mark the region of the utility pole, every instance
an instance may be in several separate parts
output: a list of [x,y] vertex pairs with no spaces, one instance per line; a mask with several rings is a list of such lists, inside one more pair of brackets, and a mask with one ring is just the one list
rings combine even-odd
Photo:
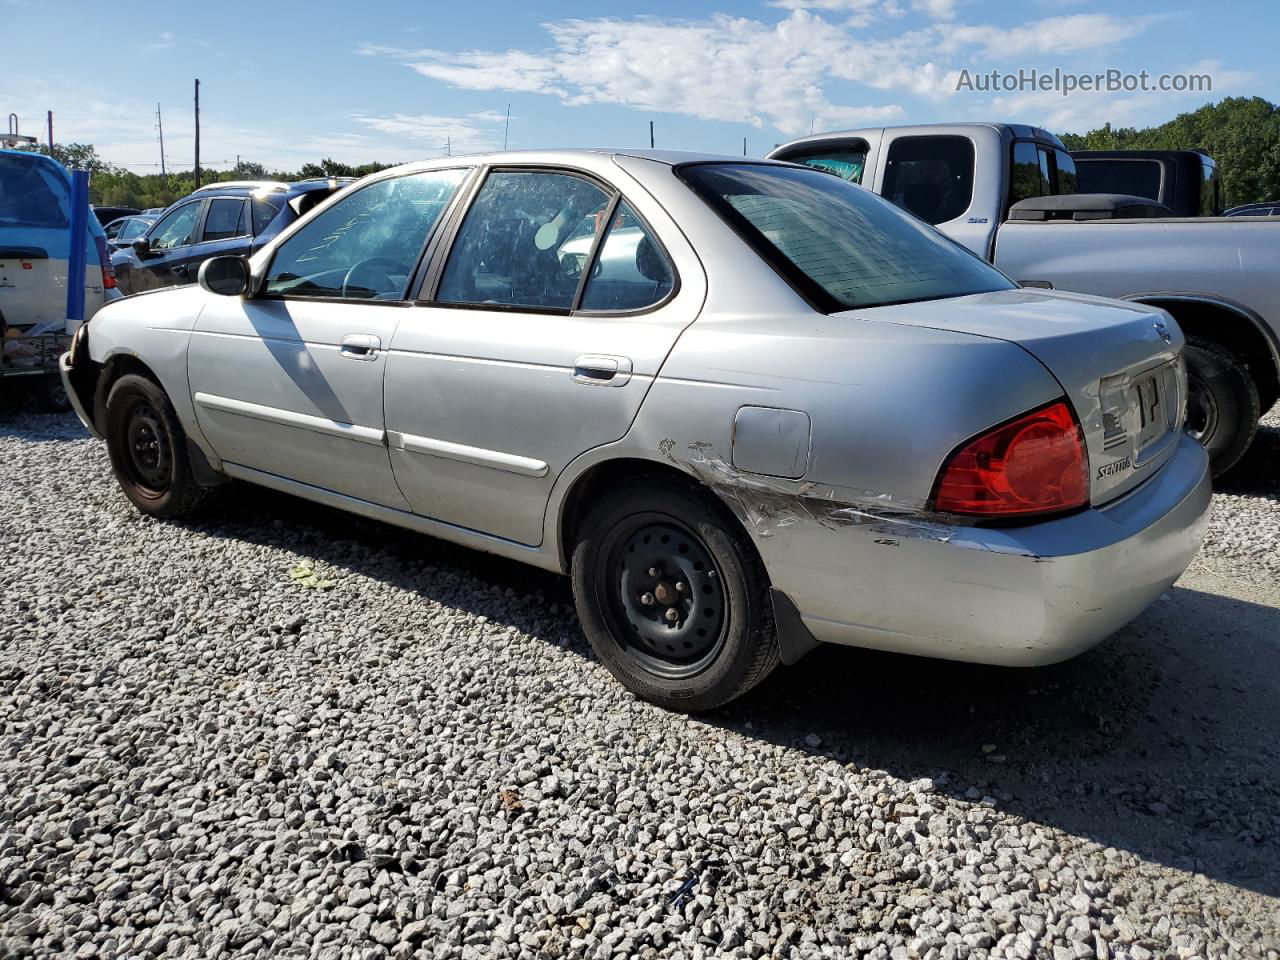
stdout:
[[743,156],[746,157],[747,155],[747,139],[744,135],[743,142]]
[[503,147],[504,153],[508,148],[508,138],[510,114],[510,104],[508,104],[506,110],[506,118],[504,126],[504,142]]
[[446,146],[446,156],[449,157],[451,156],[451,137],[447,137]]
[[653,149],[655,145],[654,132],[654,123],[652,120],[649,122],[650,144],[651,149]]
[[48,135],[48,145],[51,157],[53,155],[54,145],[53,120],[53,113],[51,109],[47,113]]
[[162,176],[167,176],[165,162],[161,107],[158,101],[156,110],[157,122],[157,128],[159,132],[160,154],[160,163]]
[[200,82],[198,77],[195,81],[194,111],[195,127],[194,152],[194,185],[197,190],[201,185],[200,162],[200,128],[199,105],[199,94]]

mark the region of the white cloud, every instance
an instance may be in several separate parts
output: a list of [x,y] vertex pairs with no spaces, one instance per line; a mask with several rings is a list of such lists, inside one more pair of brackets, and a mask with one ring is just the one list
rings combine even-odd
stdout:
[[923,13],[935,19],[942,20],[952,20],[955,15],[956,0],[912,0],[912,9],[919,13]]
[[395,114],[383,116],[353,115],[352,120],[369,128],[389,135],[423,141],[431,155],[443,152],[447,146],[452,153],[475,153],[496,149],[502,145],[501,128],[506,115],[495,111],[484,111],[464,117]]
[[938,50],[944,53],[966,52],[967,56],[1006,61],[1014,59],[1047,54],[1058,55],[1104,49],[1139,35],[1160,18],[1155,16],[1133,17],[1117,17],[1107,14],[1077,14],[1038,20],[1018,27],[1002,28],[989,25],[954,25],[939,35]]

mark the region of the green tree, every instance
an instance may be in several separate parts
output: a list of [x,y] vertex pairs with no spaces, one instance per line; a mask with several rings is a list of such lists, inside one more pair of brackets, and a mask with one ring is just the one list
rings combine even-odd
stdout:
[[1280,198],[1280,107],[1260,97],[1235,97],[1179,115],[1162,125],[1141,129],[1129,127],[1114,128],[1109,124],[1083,134],[1063,134],[1062,139],[1069,150],[1164,149],[1204,149],[1216,160],[1225,196],[1229,205],[1270,200]]

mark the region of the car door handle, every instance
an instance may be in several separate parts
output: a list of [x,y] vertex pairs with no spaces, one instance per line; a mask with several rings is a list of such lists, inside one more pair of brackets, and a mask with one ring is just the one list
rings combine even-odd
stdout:
[[374,335],[362,334],[349,334],[343,337],[340,350],[342,356],[349,359],[363,361],[372,361],[378,356],[381,345],[380,338]]
[[625,357],[609,355],[582,355],[575,360],[571,377],[575,382],[586,385],[621,386],[630,380],[633,368],[631,360]]
[[187,270],[187,266],[183,264],[179,264],[170,267],[170,272],[175,275],[182,276],[186,274]]

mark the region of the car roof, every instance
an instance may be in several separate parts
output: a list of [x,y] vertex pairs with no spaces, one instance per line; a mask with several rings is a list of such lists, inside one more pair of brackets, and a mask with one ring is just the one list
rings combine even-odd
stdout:
[[207,184],[193,191],[188,197],[198,197],[202,198],[222,196],[237,197],[264,196],[278,195],[288,199],[304,194],[320,190],[332,190],[335,185],[344,186],[354,182],[356,178],[348,177],[318,178],[289,183],[274,181],[233,181]]

